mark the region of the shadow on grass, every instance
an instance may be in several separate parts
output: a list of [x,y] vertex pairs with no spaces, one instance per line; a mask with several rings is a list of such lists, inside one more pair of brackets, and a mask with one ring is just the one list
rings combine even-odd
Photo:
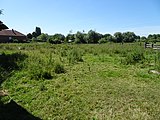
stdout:
[[0,79],[1,77],[0,82],[0,86],[4,80],[5,81],[8,77],[10,77],[11,74],[13,70],[20,70],[22,67],[21,63],[20,65],[21,61],[22,61],[28,56],[26,55],[21,53],[17,53],[9,54],[2,53],[1,55],[0,53]]
[[41,119],[36,117],[32,115],[25,109],[16,103],[15,101],[11,100],[8,104],[4,104],[0,105],[0,120],[41,120]]
[[[0,87],[1,89],[1,84],[10,77],[11,77],[12,73],[12,71],[19,70],[21,70],[23,66],[21,63],[25,60],[26,57],[27,59],[27,55],[21,53],[17,53],[9,54],[2,53],[1,55],[0,53]],[[31,114],[26,110],[15,102],[14,100],[10,100],[10,102],[6,104],[4,104],[1,100],[3,96],[4,95],[0,95],[0,120],[41,120],[41,119],[36,117]]]

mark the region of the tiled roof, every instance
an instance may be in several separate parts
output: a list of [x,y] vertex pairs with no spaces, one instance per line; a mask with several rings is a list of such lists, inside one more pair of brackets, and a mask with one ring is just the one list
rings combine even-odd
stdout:
[[25,36],[25,35],[17,31],[12,29],[13,30],[4,30],[0,31],[0,36],[11,36],[9,37],[14,36]]

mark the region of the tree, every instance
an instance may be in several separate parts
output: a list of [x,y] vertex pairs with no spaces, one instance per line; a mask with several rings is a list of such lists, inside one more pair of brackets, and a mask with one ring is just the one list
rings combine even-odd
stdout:
[[41,31],[40,27],[36,27],[36,28],[35,32],[37,36],[41,35]]
[[100,44],[109,42],[104,38],[101,38],[98,42]]
[[38,33],[34,32],[32,33],[32,37],[33,37],[37,38],[37,34]]
[[48,41],[53,44],[59,44],[64,42],[65,38],[65,36],[61,34],[55,34],[52,36],[50,36]]
[[123,42],[123,36],[121,32],[116,32],[114,35],[114,39],[115,37],[114,41],[118,43]]
[[45,34],[43,33],[37,37],[38,41],[45,42],[49,39],[49,38],[48,34]]
[[115,41],[114,40],[113,36],[110,34],[104,34],[103,37],[104,39],[105,37],[106,41],[111,42]]
[[74,38],[75,36],[75,43],[86,43],[85,39],[84,38],[84,34],[78,31],[75,35]]
[[123,42],[134,42],[135,41],[137,37],[134,32],[126,32],[122,34],[123,36]]
[[75,40],[74,34],[68,34],[66,37],[65,42],[74,42]]
[[32,35],[33,34],[29,33],[27,34],[27,38],[32,39]]
[[102,35],[92,30],[90,30],[87,35],[88,43],[98,43],[98,42],[102,37]]

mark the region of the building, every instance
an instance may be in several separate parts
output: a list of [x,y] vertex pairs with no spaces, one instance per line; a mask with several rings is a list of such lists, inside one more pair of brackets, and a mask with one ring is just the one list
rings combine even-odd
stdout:
[[1,30],[0,33],[0,43],[4,43],[13,42],[15,40],[18,42],[26,42],[27,40],[27,36],[17,31],[12,29],[13,30]]

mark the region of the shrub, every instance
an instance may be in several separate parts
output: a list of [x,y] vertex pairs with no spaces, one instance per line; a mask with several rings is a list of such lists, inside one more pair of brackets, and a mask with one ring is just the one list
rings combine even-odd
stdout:
[[128,53],[125,59],[126,64],[134,64],[144,60],[145,59],[144,54],[142,51],[135,51],[133,52],[129,54]]
[[98,42],[100,44],[109,42],[104,38],[101,38]]
[[69,63],[83,62],[82,55],[81,51],[77,49],[73,49],[68,53],[68,57]]
[[58,74],[65,73],[65,71],[64,67],[61,63],[57,62],[56,64],[55,62],[54,71],[57,75]]
[[39,80],[40,79],[52,79],[53,78],[50,72],[46,71],[39,70],[35,70],[35,71],[30,72],[30,75],[31,79]]

